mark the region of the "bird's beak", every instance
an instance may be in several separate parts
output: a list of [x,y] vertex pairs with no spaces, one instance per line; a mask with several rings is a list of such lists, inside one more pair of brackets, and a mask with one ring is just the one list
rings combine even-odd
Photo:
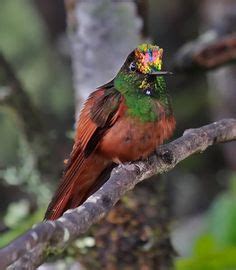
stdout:
[[149,73],[150,75],[161,76],[171,75],[174,73],[167,71],[152,71]]

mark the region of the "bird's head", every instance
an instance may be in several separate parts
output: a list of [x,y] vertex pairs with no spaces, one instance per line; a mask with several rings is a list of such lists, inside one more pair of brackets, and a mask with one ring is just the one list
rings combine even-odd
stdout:
[[158,46],[149,44],[142,44],[132,51],[130,55],[128,56],[126,61],[122,68],[132,73],[133,72],[139,73],[145,75],[154,75],[158,76],[164,75],[171,74],[171,72],[165,71],[161,71],[162,65],[162,61],[163,49]]
[[133,116],[138,117],[144,121],[154,121],[159,117],[158,106],[162,105],[168,115],[171,112],[169,98],[166,87],[164,76],[172,73],[162,70],[162,59],[163,51],[160,47],[148,44],[142,44],[132,51],[128,57],[115,78],[114,83],[116,89],[123,94],[129,114]]
[[148,93],[152,90],[158,87],[158,84],[162,84],[164,78],[162,77],[171,74],[171,72],[161,70],[162,68],[162,61],[163,49],[158,46],[149,44],[140,45],[130,53],[121,69],[117,75],[116,84],[117,88],[122,92],[132,91],[136,89],[142,90]]

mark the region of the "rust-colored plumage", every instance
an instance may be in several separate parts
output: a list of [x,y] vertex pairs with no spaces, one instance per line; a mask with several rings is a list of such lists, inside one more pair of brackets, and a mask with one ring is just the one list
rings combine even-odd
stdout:
[[[149,75],[144,75],[137,73],[140,79],[135,81],[133,91],[143,91],[149,95],[146,97],[146,104],[151,108],[150,116],[151,121],[134,116],[137,105],[136,106],[134,112],[130,111],[130,99],[122,89],[117,90],[121,82],[113,81],[103,86],[91,94],[85,104],[78,121],[77,126],[74,146],[67,164],[62,178],[56,193],[53,198],[49,206],[45,215],[45,219],[57,219],[68,209],[76,207],[84,202],[92,192],[96,191],[104,181],[103,172],[113,167],[115,163],[119,163],[141,159],[145,158],[153,152],[157,146],[172,135],[175,125],[175,121],[170,107],[166,105],[168,99],[157,98],[156,96],[150,97],[149,90],[150,87],[156,87],[156,76],[145,84],[141,82]],[[129,57],[121,70],[129,72],[130,62],[134,60]],[[143,89],[140,87],[136,90],[135,82],[143,86]]]

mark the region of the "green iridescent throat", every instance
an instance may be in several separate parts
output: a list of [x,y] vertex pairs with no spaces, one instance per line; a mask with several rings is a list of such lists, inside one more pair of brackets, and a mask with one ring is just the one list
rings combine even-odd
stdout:
[[[115,79],[114,84],[116,89],[124,96],[126,104],[128,108],[128,114],[133,117],[137,117],[140,120],[144,122],[153,122],[158,120],[160,116],[160,113],[158,109],[157,103],[163,106],[164,111],[167,115],[171,113],[171,107],[168,94],[167,95],[165,81],[163,77],[157,77],[155,81],[151,85],[153,92],[151,96],[145,95],[145,90],[146,86],[145,81],[145,77],[136,76],[133,74],[129,74],[121,70]],[[147,79],[148,74],[146,78]]]

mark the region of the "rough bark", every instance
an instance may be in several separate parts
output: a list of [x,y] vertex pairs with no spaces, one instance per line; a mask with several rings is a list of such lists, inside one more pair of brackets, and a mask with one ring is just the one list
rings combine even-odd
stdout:
[[236,119],[226,119],[195,129],[191,129],[186,131],[183,136],[159,148],[156,153],[147,160],[121,165],[113,170],[109,180],[81,206],[75,209],[67,211],[62,217],[55,221],[48,221],[39,224],[4,248],[0,250],[0,265],[2,270],[9,266],[9,269],[34,269],[44,261],[50,252],[54,253],[58,252],[67,246],[80,235],[88,230],[91,225],[96,222],[109,212],[114,204],[129,190],[134,188],[136,184],[153,175],[165,173],[173,169],[179,162],[196,153],[202,153],[210,146],[216,144],[236,140]]

